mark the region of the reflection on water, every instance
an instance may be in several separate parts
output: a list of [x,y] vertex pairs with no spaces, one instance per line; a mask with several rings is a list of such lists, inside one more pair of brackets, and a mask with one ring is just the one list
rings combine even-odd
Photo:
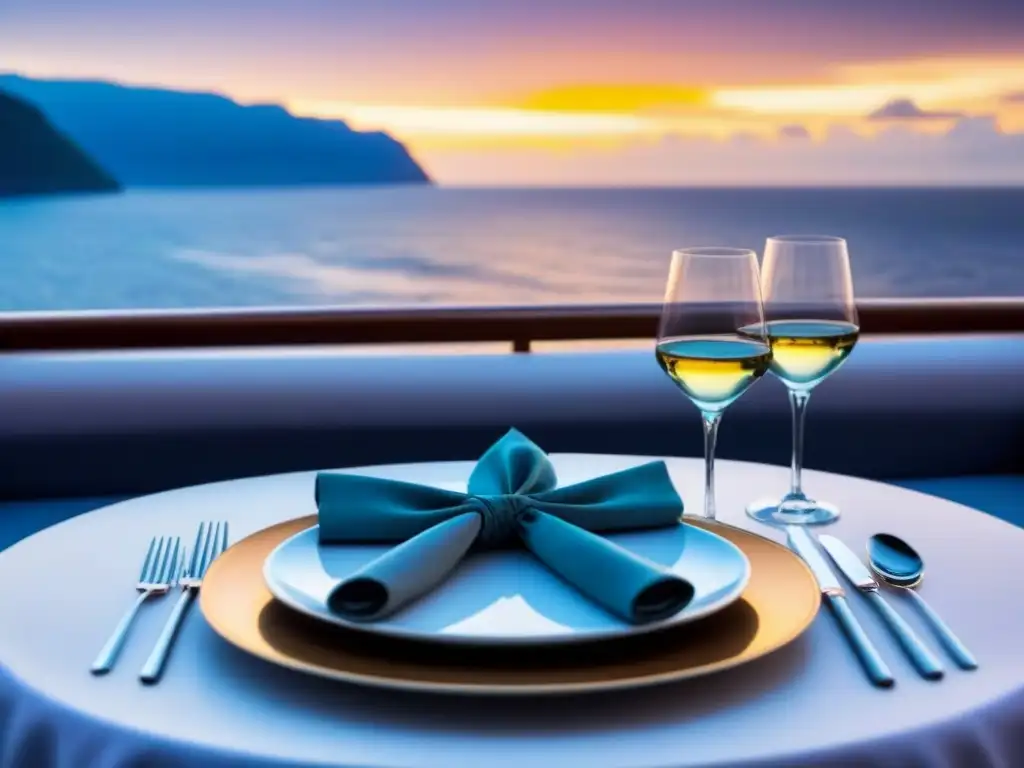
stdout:
[[0,309],[42,309],[347,304],[495,304],[660,301],[671,249],[684,245],[720,244],[761,250],[766,236],[787,232],[826,232],[849,239],[858,293],[863,296],[1015,295],[1024,291],[1024,189],[982,190],[835,189],[831,190],[474,190],[400,188],[295,190],[133,192],[117,196],[0,201],[0,242],[5,258],[0,284]]

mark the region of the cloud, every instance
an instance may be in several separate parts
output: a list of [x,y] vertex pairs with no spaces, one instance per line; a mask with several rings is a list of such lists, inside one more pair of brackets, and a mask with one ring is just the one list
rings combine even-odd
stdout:
[[1017,91],[1004,94],[1001,98],[1002,103],[1011,104],[1024,104],[1024,91]]
[[811,139],[810,133],[806,127],[798,124],[789,124],[781,127],[778,132],[779,138],[792,139]]
[[921,109],[915,102],[909,99],[895,99],[888,102],[881,107],[869,114],[868,119],[876,121],[923,120],[958,119],[964,117],[964,113],[952,111],[929,111]]
[[987,143],[1004,135],[1000,132],[996,118],[992,116],[977,116],[960,119],[945,135],[948,140],[961,143]]
[[672,136],[659,141],[638,141],[612,149],[580,149],[575,152],[528,150],[484,154],[453,150],[434,153],[425,158],[432,172],[450,184],[487,184],[498,178],[510,185],[651,186],[722,185],[964,185],[1024,185],[1024,133],[1004,134],[992,116],[960,119],[951,130],[937,134],[924,134],[906,125],[893,124],[874,136],[861,135],[847,128],[835,127],[817,141],[781,141],[748,136],[722,141],[704,137]]

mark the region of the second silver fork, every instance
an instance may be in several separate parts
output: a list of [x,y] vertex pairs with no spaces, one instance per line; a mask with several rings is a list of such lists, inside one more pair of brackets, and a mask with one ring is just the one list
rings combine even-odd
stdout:
[[93,663],[90,671],[96,675],[106,674],[112,669],[123,647],[131,626],[138,611],[142,604],[151,597],[166,594],[176,583],[184,557],[181,547],[181,540],[177,537],[153,537],[148,548],[136,587],[140,594],[132,606],[123,617]]
[[224,521],[215,523],[211,522],[201,523],[198,529],[195,543],[189,564],[179,582],[183,589],[182,594],[167,621],[149,657],[140,671],[139,678],[143,683],[156,683],[161,676],[179,627],[194,597],[199,591],[203,577],[212,562],[227,548],[228,536],[228,523]]

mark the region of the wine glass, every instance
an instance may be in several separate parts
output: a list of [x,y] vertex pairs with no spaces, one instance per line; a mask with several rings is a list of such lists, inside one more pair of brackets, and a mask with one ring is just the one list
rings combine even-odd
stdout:
[[763,263],[762,284],[767,333],[772,352],[771,371],[787,386],[792,412],[793,435],[790,491],[780,499],[759,500],[748,506],[747,513],[755,519],[770,524],[822,524],[834,521],[840,514],[836,506],[807,497],[802,487],[803,443],[805,409],[812,390],[841,366],[853,349],[859,336],[858,316],[854,300],[851,272],[846,240],[838,237],[806,235],[772,237],[768,239]]
[[704,517],[713,520],[716,515],[714,488],[714,456],[718,426],[724,410],[768,370],[771,354],[765,331],[757,255],[750,250],[714,247],[680,249],[673,253],[656,348],[656,357],[663,370],[699,409],[703,420],[705,440],[705,484]]

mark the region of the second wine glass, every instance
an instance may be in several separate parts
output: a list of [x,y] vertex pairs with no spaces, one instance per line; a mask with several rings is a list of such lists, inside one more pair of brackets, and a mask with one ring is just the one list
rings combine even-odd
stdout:
[[757,256],[753,251],[729,248],[691,248],[674,251],[657,341],[656,356],[663,370],[701,412],[705,437],[705,486],[704,517],[715,520],[714,459],[718,427],[723,411],[767,371],[772,353],[766,339]]
[[848,357],[858,339],[859,331],[847,245],[843,238],[829,236],[798,235],[772,237],[767,241],[762,271],[762,289],[767,335],[773,354],[771,370],[787,387],[791,404],[793,433],[790,491],[781,498],[759,500],[748,506],[747,512],[753,518],[768,524],[825,524],[840,516],[836,506],[808,497],[802,488],[804,413],[812,390],[839,367]]

